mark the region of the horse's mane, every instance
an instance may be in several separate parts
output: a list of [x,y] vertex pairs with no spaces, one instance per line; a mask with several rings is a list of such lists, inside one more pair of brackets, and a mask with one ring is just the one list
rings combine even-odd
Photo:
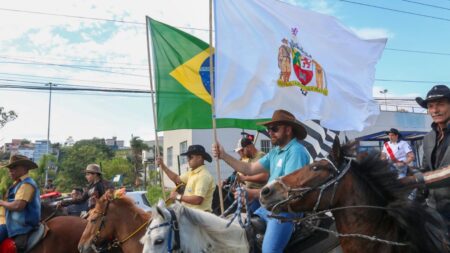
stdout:
[[[245,231],[239,224],[233,223],[227,228],[228,221],[213,214],[198,210],[185,207],[179,204],[176,204],[172,207],[177,214],[179,221],[184,217],[192,224],[191,229],[195,229],[198,230],[200,238],[194,239],[189,242],[191,244],[197,243],[198,244],[202,243],[208,247],[212,247],[211,249],[215,252],[248,252],[249,248]],[[202,250],[202,246],[197,249]]]
[[[412,252],[442,252],[442,241],[444,237],[443,223],[442,219],[436,211],[408,198],[411,189],[403,186],[397,178],[397,174],[390,169],[388,163],[380,159],[379,153],[370,153],[359,161],[352,162],[351,171],[357,179],[356,187],[359,187],[358,191],[366,193],[366,198],[375,206],[387,207],[385,212],[372,212],[379,217],[371,217],[371,219],[383,222],[383,226],[388,226],[397,227],[397,241],[410,243],[412,247]],[[343,154],[348,153],[349,145],[344,145],[341,150]]]
[[116,199],[113,200],[113,203],[118,206],[121,207],[123,207],[131,210],[130,211],[128,214],[134,213],[141,217],[143,220],[147,220],[151,218],[151,214],[146,212],[140,208],[136,206],[134,202],[131,198],[124,196],[123,197]]

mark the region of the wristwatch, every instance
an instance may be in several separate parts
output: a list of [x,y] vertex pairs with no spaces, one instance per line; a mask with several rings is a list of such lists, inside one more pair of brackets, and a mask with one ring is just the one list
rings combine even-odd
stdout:
[[180,202],[181,202],[182,195],[181,194],[177,194],[176,196],[176,200]]

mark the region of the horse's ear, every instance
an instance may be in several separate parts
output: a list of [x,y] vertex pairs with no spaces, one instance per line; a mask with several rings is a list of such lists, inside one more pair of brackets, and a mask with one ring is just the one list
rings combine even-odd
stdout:
[[339,162],[342,157],[341,151],[341,147],[340,142],[338,135],[336,135],[335,139],[334,139],[332,148],[331,157],[333,161],[338,162]]
[[104,193],[104,197],[107,198],[105,199],[110,201],[114,199],[114,191],[113,189],[109,189]]

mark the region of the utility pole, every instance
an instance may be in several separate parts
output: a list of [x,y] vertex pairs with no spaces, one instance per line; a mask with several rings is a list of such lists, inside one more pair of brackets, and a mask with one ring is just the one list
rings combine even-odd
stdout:
[[[47,150],[46,155],[47,153],[47,160],[48,158],[49,159],[50,149],[50,130],[51,114],[51,110],[52,92],[52,87],[57,86],[51,83],[53,82],[49,82],[46,86],[49,86],[49,98],[48,115],[48,119],[47,138]],[[50,164],[49,160],[47,162],[47,167],[45,171],[45,186],[47,186],[48,176],[48,172],[50,168]]]

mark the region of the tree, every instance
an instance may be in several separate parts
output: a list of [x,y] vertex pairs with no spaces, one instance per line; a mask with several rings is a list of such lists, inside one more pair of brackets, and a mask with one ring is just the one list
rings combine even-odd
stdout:
[[86,180],[83,172],[87,165],[91,163],[97,163],[101,165],[101,161],[108,160],[113,157],[114,153],[101,139],[95,138],[91,140],[85,140],[79,141],[71,147],[65,147],[60,150],[59,172],[56,181],[56,183],[60,189],[67,190],[74,186],[82,186],[86,185]]
[[13,111],[7,111],[3,108],[5,107],[0,107],[0,128],[2,128],[6,123],[16,119],[17,118],[17,114]]
[[[38,168],[31,170],[30,171],[30,176],[35,180],[39,187],[40,186],[44,186],[46,182],[45,181],[45,173],[46,169],[50,167],[51,168],[57,164],[57,160],[56,156],[49,154],[47,155],[43,155],[39,161]],[[49,178],[54,178],[55,176],[55,171],[49,170],[49,175],[48,173]]]
[[108,179],[110,179],[119,174],[123,176],[124,180],[123,184],[126,185],[131,185],[134,183],[133,178],[134,168],[132,164],[127,159],[120,157],[114,157],[113,159],[109,160],[101,161],[102,167],[104,173],[104,177]]
[[130,140],[131,152],[131,163],[133,164],[134,168],[134,173],[133,177],[134,177],[135,186],[139,186],[140,184],[140,179],[142,176],[143,171],[142,156],[142,151],[144,150],[148,151],[149,150],[149,146],[142,140],[138,137],[134,137]]

